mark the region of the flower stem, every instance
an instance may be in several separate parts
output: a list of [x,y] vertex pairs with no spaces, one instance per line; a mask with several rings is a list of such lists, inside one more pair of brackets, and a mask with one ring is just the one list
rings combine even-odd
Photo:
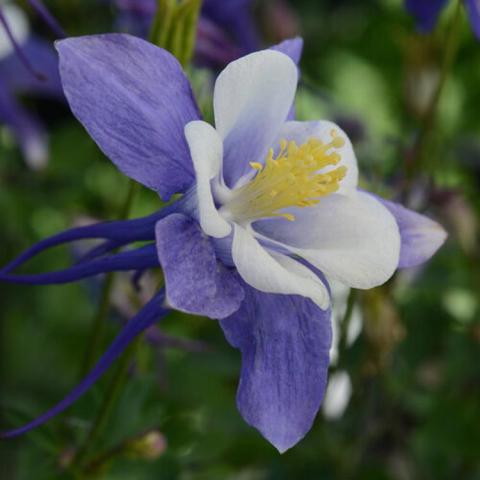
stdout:
[[128,373],[131,362],[135,355],[138,346],[143,337],[141,334],[137,339],[136,338],[121,357],[110,383],[107,388],[105,395],[97,415],[82,445],[79,449],[74,459],[73,466],[81,468],[83,462],[87,457],[91,449],[95,444],[97,440],[104,430],[112,410],[128,377]]
[[348,332],[357,298],[357,290],[352,288],[351,288],[348,296],[347,303],[344,315],[340,325],[339,341],[338,354],[340,363],[342,361],[343,355],[347,348]]
[[128,439],[125,439],[117,445],[105,452],[95,457],[91,460],[84,466],[82,470],[88,475],[93,475],[100,470],[111,460],[125,452],[126,446]]
[[[92,367],[97,356],[103,335],[105,320],[108,314],[110,307],[110,298],[112,291],[114,280],[114,273],[110,273],[105,276],[102,289],[99,307],[91,325],[88,344],[81,370],[81,379],[85,376]],[[127,195],[120,211],[119,220],[124,220],[128,218],[132,209],[136,192],[139,186],[135,181],[131,180],[128,188]]]
[[422,167],[427,156],[430,140],[434,129],[441,97],[451,71],[456,55],[458,48],[458,40],[461,23],[462,0],[458,0],[456,5],[454,14],[450,25],[445,44],[445,51],[439,80],[423,119],[421,127],[412,149],[413,153],[406,163],[406,181],[405,190],[407,191],[411,183],[415,170]]

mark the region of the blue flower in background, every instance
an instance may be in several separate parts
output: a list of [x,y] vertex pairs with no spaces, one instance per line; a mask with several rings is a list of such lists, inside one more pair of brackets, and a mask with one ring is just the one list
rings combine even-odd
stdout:
[[[242,369],[236,402],[242,416],[282,453],[297,443],[310,429],[321,404],[326,387],[331,339],[331,313],[328,280],[336,280],[350,287],[369,288],[386,282],[397,268],[416,266],[431,258],[447,237],[441,226],[426,217],[357,189],[358,165],[349,139],[336,125],[326,121],[300,122],[291,120],[302,41],[294,38],[268,50],[252,53],[228,65],[216,81],[214,93],[215,128],[202,120],[189,83],[177,60],[167,52],[130,35],[114,34],[66,39],[58,43],[62,84],[72,111],[106,155],[124,174],[159,193],[165,199],[182,192],[183,196],[155,214],[136,220],[103,223],[66,231],[35,245],[0,271],[0,281],[36,284],[66,283],[109,271],[142,271],[162,265],[166,286],[124,328],[90,374],[59,404],[24,427],[3,435],[12,436],[24,433],[64,410],[90,387],[134,338],[173,309],[219,320],[228,342],[242,352]],[[103,243],[86,254],[76,265],[63,271],[32,275],[13,274],[14,270],[36,254],[59,244],[87,238],[105,239]],[[137,241],[147,242],[142,248],[123,248]]]
[[47,134],[43,125],[35,115],[25,109],[17,100],[18,96],[29,95],[60,100],[64,98],[58,70],[58,58],[51,44],[30,34],[28,21],[22,10],[13,4],[7,3],[0,7],[0,13],[4,27],[0,29],[0,123],[6,126],[10,130],[19,146],[28,165],[35,169],[42,168],[48,160],[48,145]]
[[202,7],[202,16],[207,20],[209,20],[218,26],[226,33],[232,37],[241,50],[241,54],[245,54],[256,50],[259,46],[259,41],[253,19],[251,14],[252,4],[252,0],[232,0],[227,2],[220,0],[204,0]]
[[[259,41],[253,19],[251,14],[252,0],[204,0],[200,18],[198,24],[195,59],[198,64],[213,67],[221,67],[241,56],[251,52],[259,48]],[[113,0],[115,6],[120,13],[118,20],[118,27],[123,30],[145,38],[148,36],[151,24],[156,11],[157,0]]]
[[[442,10],[447,4],[449,0],[405,0],[405,6],[409,13],[414,16],[420,31],[425,32],[430,32],[435,26]],[[472,28],[476,36],[480,39],[480,2],[477,0],[465,0],[465,4]]]

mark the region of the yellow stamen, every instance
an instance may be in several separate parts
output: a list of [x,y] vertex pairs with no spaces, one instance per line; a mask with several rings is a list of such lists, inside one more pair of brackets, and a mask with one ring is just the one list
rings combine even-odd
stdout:
[[276,156],[274,150],[270,149],[263,165],[258,162],[250,162],[251,167],[258,172],[255,177],[247,184],[236,191],[234,198],[224,207],[238,220],[254,220],[262,218],[281,216],[290,221],[296,220],[293,214],[281,212],[288,207],[306,207],[313,206],[319,203],[321,198],[337,191],[340,183],[346,175],[347,170],[344,165],[324,172],[327,167],[336,166],[341,160],[340,154],[334,150],[344,147],[345,141],[335,130],[331,130],[331,142],[327,144],[314,137],[298,147],[295,141],[281,140],[280,149]]
[[261,170],[263,169],[263,165],[261,163],[255,162],[250,162],[250,165],[253,169],[257,170]]

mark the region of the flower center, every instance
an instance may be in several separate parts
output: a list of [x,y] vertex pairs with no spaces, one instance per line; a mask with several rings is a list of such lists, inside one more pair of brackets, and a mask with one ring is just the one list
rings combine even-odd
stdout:
[[331,142],[327,144],[316,138],[311,138],[299,147],[295,141],[281,140],[279,153],[275,156],[271,148],[265,160],[265,165],[255,162],[250,163],[251,167],[258,172],[250,182],[236,190],[232,199],[221,209],[238,222],[251,221],[271,217],[283,217],[290,221],[295,221],[295,215],[281,211],[290,207],[306,207],[313,206],[319,203],[321,198],[337,191],[341,181],[345,176],[347,171],[346,167],[342,166],[319,173],[324,168],[337,165],[341,159],[340,155],[335,150],[341,148],[345,143],[344,139],[337,135],[336,129],[331,131]]

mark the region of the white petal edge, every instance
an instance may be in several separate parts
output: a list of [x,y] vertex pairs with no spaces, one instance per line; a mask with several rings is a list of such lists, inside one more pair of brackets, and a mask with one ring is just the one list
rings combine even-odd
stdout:
[[280,140],[285,139],[290,141],[295,140],[299,145],[304,143],[311,138],[316,138],[325,143],[330,143],[332,137],[331,134],[334,130],[339,137],[343,138],[345,142],[344,147],[334,150],[342,157],[338,165],[329,169],[344,165],[347,169],[346,177],[342,180],[338,193],[347,193],[358,186],[358,166],[356,156],[350,140],[347,135],[339,126],[334,123],[329,121],[320,120],[318,121],[307,121],[303,122],[297,121],[290,121],[285,123],[282,128],[276,141],[276,145],[280,145]]
[[49,159],[48,140],[45,135],[39,133],[34,135],[30,135],[28,139],[24,142],[24,146],[25,156],[26,162],[31,169],[39,171],[46,167]]
[[322,309],[327,309],[330,303],[328,290],[321,280],[309,269],[295,260],[281,254],[270,253],[254,238],[252,234],[242,227],[235,225],[232,249],[232,255],[234,263],[240,275],[244,281],[257,290],[267,293],[298,295],[309,298]]
[[214,91],[214,109],[216,129],[224,140],[226,160],[224,167],[224,174],[234,173],[232,177],[239,178],[250,170],[249,162],[262,160],[272,145],[280,129],[285,122],[294,100],[298,79],[298,69],[292,60],[286,55],[278,51],[264,50],[247,55],[231,63],[221,72],[216,81]]
[[223,143],[217,131],[210,124],[199,120],[188,123],[185,127],[185,136],[188,143],[196,177],[196,188],[201,228],[208,235],[217,238],[222,238],[230,234],[231,230],[231,226],[226,220],[222,218],[217,209],[214,202],[211,186],[211,180],[218,177],[221,170],[223,155]]
[[401,240],[398,226],[392,214],[378,200],[366,193],[357,191],[349,195],[333,194],[321,200],[317,206],[295,210],[296,220],[292,222],[277,220],[264,224],[258,222],[254,227],[259,236],[274,240],[280,245],[308,261],[328,277],[354,288],[367,289],[383,284],[391,277],[398,266]]
[[238,124],[245,116],[250,116],[251,109],[257,110],[264,106],[270,111],[270,115],[286,118],[294,99],[298,78],[297,67],[291,59],[283,53],[271,50],[263,50],[245,56],[229,64],[220,74],[217,78],[214,91],[214,108],[216,129],[224,139]]
[[327,389],[323,403],[323,412],[326,419],[335,420],[341,418],[345,412],[351,399],[352,391],[352,386],[350,378],[347,372],[342,370],[335,373],[330,377]]
[[[21,46],[27,40],[30,30],[27,17],[23,11],[17,5],[8,3],[4,4],[4,2],[0,0],[0,6],[2,9],[3,14],[17,43]],[[0,61],[8,56],[15,50],[4,28],[0,27]]]

